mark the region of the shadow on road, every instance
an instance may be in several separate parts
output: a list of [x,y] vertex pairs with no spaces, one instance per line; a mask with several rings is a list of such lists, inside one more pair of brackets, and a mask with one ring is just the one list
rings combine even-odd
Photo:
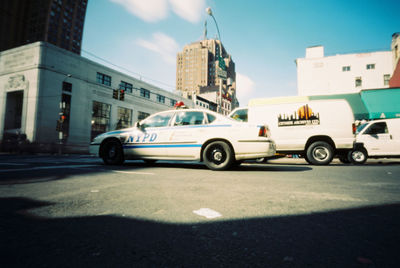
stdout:
[[[174,169],[178,168],[190,170],[194,169],[201,170],[210,170],[202,163],[197,162],[167,161],[159,161],[152,164],[148,164],[142,161],[127,161],[122,165],[111,166],[105,165],[101,162],[85,163],[75,162],[57,163],[41,162],[39,160],[28,165],[15,166],[5,169],[0,169],[0,185],[17,184],[32,183],[59,180],[67,179],[74,176],[79,176],[96,174],[114,171],[131,171],[146,172],[150,168],[169,168]],[[245,172],[289,172],[308,171],[313,169],[308,166],[273,165],[255,164],[244,164],[232,168],[226,171]]]
[[31,215],[28,210],[52,204],[24,198],[1,198],[0,203],[1,231],[0,250],[3,256],[0,261],[2,267],[212,267],[216,266],[229,267],[399,267],[400,257],[398,253],[400,237],[400,204],[396,204],[294,216],[260,218],[226,221],[205,220],[205,223],[187,224],[164,223],[117,216],[103,216],[60,218],[39,218]]

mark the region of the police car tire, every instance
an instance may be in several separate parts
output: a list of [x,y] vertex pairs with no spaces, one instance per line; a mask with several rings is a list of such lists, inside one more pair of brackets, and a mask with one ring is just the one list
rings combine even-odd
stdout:
[[307,148],[307,157],[311,164],[318,165],[328,165],[332,160],[334,155],[333,154],[333,149],[331,145],[326,142],[322,141],[318,141],[313,143]]
[[119,165],[123,163],[124,162],[124,158],[122,146],[120,142],[113,140],[109,141],[107,141],[102,147],[102,158],[104,163],[108,165]]
[[220,141],[215,141],[208,144],[205,148],[203,152],[203,160],[206,166],[212,170],[218,171],[221,170],[225,170],[231,167],[234,161],[233,152],[231,148],[226,142]]

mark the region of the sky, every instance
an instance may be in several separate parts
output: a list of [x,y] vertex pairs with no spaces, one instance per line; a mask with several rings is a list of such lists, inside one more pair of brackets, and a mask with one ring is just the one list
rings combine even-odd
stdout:
[[204,31],[204,22],[207,21],[207,35],[209,39],[217,37],[217,28],[213,19],[206,12],[206,8],[210,7],[218,25],[221,42],[236,64],[237,97],[241,106],[245,106],[251,98],[264,98],[297,95],[297,72],[295,59],[304,58],[306,47],[324,45],[325,55],[330,55],[390,50],[392,33],[400,32],[400,1],[395,0],[228,0],[88,0],[82,44],[82,56],[152,84],[169,91],[174,91],[176,84],[176,55],[186,45],[203,39]]

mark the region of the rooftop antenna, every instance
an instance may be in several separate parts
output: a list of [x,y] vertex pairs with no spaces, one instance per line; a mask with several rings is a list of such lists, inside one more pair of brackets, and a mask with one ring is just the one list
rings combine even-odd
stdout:
[[203,40],[207,40],[207,20],[205,20],[204,27],[204,36]]

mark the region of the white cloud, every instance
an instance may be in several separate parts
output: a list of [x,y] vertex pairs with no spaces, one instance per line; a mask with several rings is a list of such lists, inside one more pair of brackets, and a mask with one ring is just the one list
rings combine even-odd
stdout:
[[171,8],[173,12],[182,18],[192,23],[198,22],[205,13],[206,0],[109,0],[115,3],[122,5],[129,12],[147,22],[156,22],[165,19],[168,15],[169,9]]
[[137,44],[147,49],[155,52],[161,55],[164,60],[168,63],[174,65],[176,62],[176,55],[179,49],[179,45],[178,44],[174,39],[167,35],[163,33],[159,32],[153,34],[152,39],[153,40],[147,40],[139,39],[137,40]]
[[172,9],[177,15],[186,20],[190,22],[194,23],[198,22],[201,18],[202,16],[200,15],[205,14],[205,0],[169,0],[171,5],[172,5]]
[[131,13],[147,22],[155,22],[163,19],[167,17],[168,13],[168,5],[167,0],[110,0],[113,2],[121,5],[125,8]]
[[238,73],[236,73],[236,85],[237,89],[236,91],[237,97],[241,103],[242,104],[247,104],[251,94],[253,93],[255,85],[254,81],[249,77],[245,75]]

